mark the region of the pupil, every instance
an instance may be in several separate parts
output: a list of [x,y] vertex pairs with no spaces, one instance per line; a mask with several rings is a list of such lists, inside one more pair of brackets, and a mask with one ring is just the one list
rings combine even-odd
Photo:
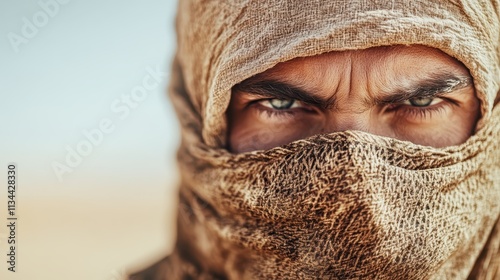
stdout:
[[424,97],[422,98],[418,98],[410,99],[409,101],[412,106],[421,107],[429,106],[432,103],[433,99],[434,98],[428,97]]
[[271,106],[275,109],[281,110],[286,109],[288,109],[293,105],[294,101],[294,100],[273,99],[272,99],[270,101]]

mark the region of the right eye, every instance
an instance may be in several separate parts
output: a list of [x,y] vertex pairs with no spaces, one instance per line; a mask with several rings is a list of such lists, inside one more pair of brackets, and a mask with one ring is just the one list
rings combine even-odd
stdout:
[[426,107],[437,104],[438,103],[443,100],[441,98],[431,97],[420,97],[418,98],[413,98],[408,100],[403,103],[406,105],[410,105],[416,107]]
[[260,103],[260,104],[268,108],[276,110],[286,110],[288,109],[301,107],[301,105],[299,101],[292,99],[266,99],[258,102]]

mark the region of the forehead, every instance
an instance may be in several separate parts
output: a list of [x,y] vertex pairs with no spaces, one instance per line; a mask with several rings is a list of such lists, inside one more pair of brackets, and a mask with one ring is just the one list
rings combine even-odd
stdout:
[[274,67],[258,75],[261,78],[271,78],[288,81],[294,81],[298,82],[307,80],[309,82],[317,80],[318,82],[344,75],[349,71],[349,74],[356,73],[362,76],[379,79],[388,78],[395,76],[426,76],[435,72],[448,72],[460,75],[469,75],[468,69],[460,62],[454,58],[439,50],[434,48],[417,45],[412,46],[398,46],[378,47],[361,50],[355,50],[332,52],[322,54],[314,56],[296,58],[289,61],[278,64]]

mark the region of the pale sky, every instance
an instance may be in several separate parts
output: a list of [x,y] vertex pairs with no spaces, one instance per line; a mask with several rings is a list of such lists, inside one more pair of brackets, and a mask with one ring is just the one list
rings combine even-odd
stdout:
[[[172,242],[164,236],[169,234],[175,201],[176,182],[175,153],[179,140],[179,129],[175,115],[166,95],[170,65],[175,46],[174,21],[176,0],[146,0],[142,1],[52,0],[1,0],[0,5],[0,186],[6,190],[6,177],[7,163],[16,162],[18,166],[19,239],[20,272],[16,274],[3,274],[7,265],[0,264],[0,279],[30,279],[30,265],[40,265],[37,279],[81,279],[67,276],[62,268],[60,275],[44,274],[42,266],[49,259],[41,260],[34,256],[43,252],[42,240],[35,239],[39,232],[45,232],[54,243],[65,239],[70,244],[77,244],[81,239],[74,233],[83,231],[81,219],[90,219],[85,238],[98,238],[99,231],[90,228],[94,222],[113,237],[113,231],[120,232],[123,240],[107,248],[107,240],[92,242],[110,262],[106,263],[91,261],[92,247],[69,249],[63,244],[52,244],[59,252],[69,257],[79,250],[89,250],[89,263],[80,263],[89,274],[83,274],[82,279],[108,279],[112,267],[122,268],[152,254],[157,256]],[[55,228],[44,227],[43,222],[63,214],[64,225],[57,223]],[[5,205],[6,191],[0,191],[0,206]],[[4,224],[6,209],[0,208],[0,223]],[[6,244],[0,240],[0,252],[3,256]],[[124,250],[119,254],[115,252],[115,247]],[[85,252],[76,254],[85,259]],[[1,226],[0,237],[6,231]],[[132,219],[129,211],[137,214]],[[80,269],[77,264],[71,269]]]

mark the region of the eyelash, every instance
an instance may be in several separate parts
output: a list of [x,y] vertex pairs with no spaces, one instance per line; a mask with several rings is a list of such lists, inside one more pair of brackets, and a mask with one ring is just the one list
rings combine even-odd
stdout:
[[[430,119],[436,116],[436,114],[441,114],[445,112],[447,106],[456,105],[454,101],[441,97],[435,97],[443,100],[437,104],[426,107],[419,107],[403,104],[391,104],[386,107],[384,111],[389,112],[393,112],[398,118],[423,120]],[[261,99],[250,102],[249,106],[255,107],[260,115],[265,118],[280,121],[289,121],[294,119],[301,112],[311,113],[314,111],[306,108],[296,108],[280,110],[272,109],[260,104],[262,102],[271,100],[273,98],[268,98],[266,99]]]
[[278,119],[279,121],[283,121],[292,120],[296,115],[302,111],[304,111],[304,108],[296,108],[280,110],[272,109],[264,106],[259,103],[261,102],[271,100],[271,98],[267,99],[263,99],[252,101],[250,105],[255,106],[257,109],[259,114],[264,117],[270,119]]
[[396,116],[402,118],[407,118],[422,120],[434,118],[436,114],[440,114],[444,112],[449,103],[445,99],[437,104],[431,106],[419,108],[414,106],[404,105],[397,104],[395,108],[394,108]]

